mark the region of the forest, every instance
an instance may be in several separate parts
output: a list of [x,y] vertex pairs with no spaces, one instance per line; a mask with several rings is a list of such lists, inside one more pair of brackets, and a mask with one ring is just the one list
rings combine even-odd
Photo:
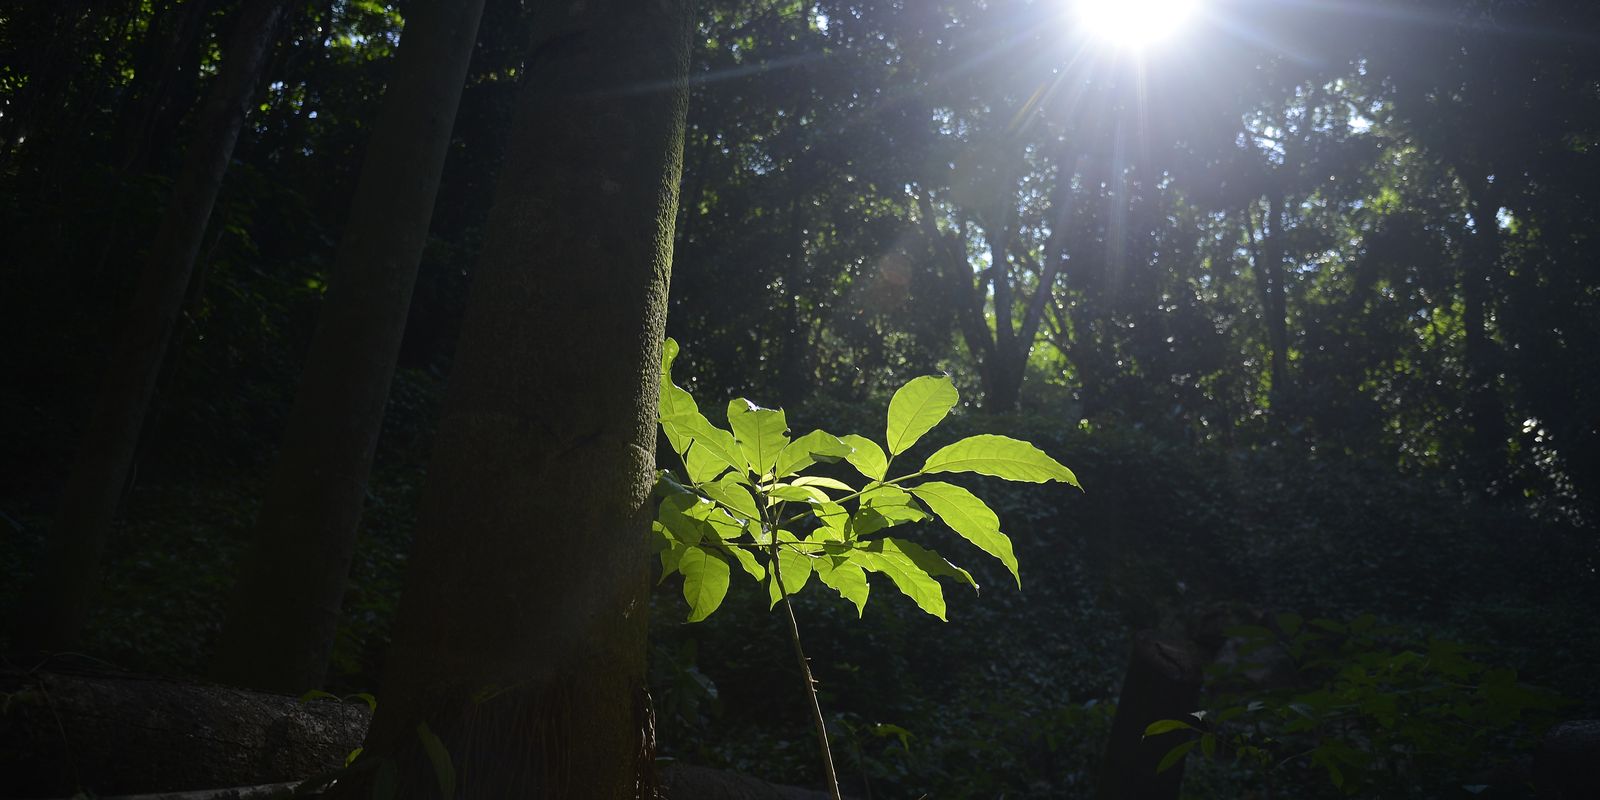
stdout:
[[1576,0],[0,0],[0,798],[906,798],[1600,798],[1600,3]]

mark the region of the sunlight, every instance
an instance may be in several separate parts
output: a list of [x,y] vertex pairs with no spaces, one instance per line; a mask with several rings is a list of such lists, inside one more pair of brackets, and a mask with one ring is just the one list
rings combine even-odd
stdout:
[[1199,5],[1201,0],[1074,0],[1077,15],[1093,35],[1122,47],[1140,49],[1152,45],[1173,35],[1191,18]]

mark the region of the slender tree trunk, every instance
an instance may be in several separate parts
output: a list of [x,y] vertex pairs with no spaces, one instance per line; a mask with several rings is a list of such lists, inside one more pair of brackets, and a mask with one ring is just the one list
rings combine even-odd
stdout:
[[1284,398],[1287,390],[1287,327],[1283,264],[1285,249],[1283,234],[1286,201],[1282,197],[1274,196],[1269,198],[1261,218],[1249,233],[1251,252],[1263,320],[1266,330],[1269,353],[1269,410],[1275,419],[1282,419]]
[[222,69],[208,96],[199,135],[190,150],[156,238],[120,338],[114,344],[106,376],[62,500],[62,509],[42,564],[32,583],[19,627],[19,640],[48,650],[67,646],[75,639],[85,617],[98,580],[98,568],[111,523],[116,512],[165,355],[220,186],[284,10],[284,0],[249,0],[240,14]]
[[[397,769],[398,798],[431,797],[439,790],[423,741],[435,735],[451,757],[457,798],[623,798],[649,795],[653,755],[652,723],[644,681],[645,624],[648,605],[647,504],[653,480],[658,377],[684,131],[691,20],[688,0],[593,0],[551,8],[532,54],[471,297],[419,518],[415,545],[376,715],[362,758]],[[366,797],[369,788],[354,780],[342,782],[337,796]]]
[[1489,306],[1491,302],[1490,281],[1499,264],[1502,248],[1498,217],[1498,201],[1484,179],[1473,181],[1472,204],[1474,230],[1462,270],[1463,325],[1465,337],[1464,354],[1467,376],[1465,408],[1471,432],[1468,461],[1475,473],[1467,481],[1481,489],[1486,489],[1503,476],[1506,465],[1506,451],[1509,434],[1498,389],[1497,349],[1488,329]]
[[452,130],[485,0],[424,0],[410,5],[395,69],[367,155],[301,385],[220,644],[215,668],[218,679],[255,688],[297,693],[321,686],[330,656],[375,449]]

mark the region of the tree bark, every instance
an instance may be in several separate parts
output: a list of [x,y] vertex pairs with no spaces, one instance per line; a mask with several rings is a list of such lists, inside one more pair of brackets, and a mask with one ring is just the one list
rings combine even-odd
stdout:
[[485,0],[429,0],[410,5],[393,77],[365,162],[301,385],[219,647],[215,678],[257,689],[300,692],[322,685],[335,637],[344,590],[384,412],[457,109]]
[[323,700],[301,703],[296,698],[133,675],[0,672],[0,691],[8,695],[7,711],[0,719],[0,797],[64,797],[85,788],[102,794],[174,791],[294,781],[337,768],[359,742],[370,718],[367,705]]
[[1202,663],[1188,642],[1164,639],[1147,630],[1136,637],[1113,723],[1097,796],[1101,800],[1175,800],[1179,797],[1183,772],[1182,761],[1165,771],[1157,772],[1160,762],[1170,749],[1184,741],[1185,732],[1173,732],[1145,738],[1143,733],[1151,723],[1164,719],[1183,719],[1197,709],[1202,680]]
[[[591,0],[550,8],[533,50],[466,317],[418,523],[417,536],[372,730],[363,757],[395,764],[400,798],[436,796],[435,771],[424,751],[422,724],[450,755],[460,798],[554,797],[611,799],[652,793],[653,728],[644,681],[645,627],[648,604],[647,503],[653,481],[658,376],[684,130],[691,21],[689,0]],[[338,796],[366,796],[360,781],[344,781]]]
[[196,142],[188,152],[119,339],[114,344],[106,376],[62,499],[62,509],[40,568],[21,607],[35,612],[19,621],[19,642],[43,649],[63,649],[75,639],[88,610],[98,578],[99,561],[125,485],[145,416],[152,402],[160,369],[220,187],[285,5],[283,0],[249,0],[240,14],[222,69],[208,96]]

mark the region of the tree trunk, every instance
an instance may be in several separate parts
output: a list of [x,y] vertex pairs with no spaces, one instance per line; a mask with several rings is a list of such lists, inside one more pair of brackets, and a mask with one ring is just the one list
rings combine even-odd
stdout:
[[1284,400],[1288,387],[1287,351],[1288,347],[1287,318],[1283,264],[1285,253],[1284,231],[1287,201],[1280,196],[1269,197],[1259,225],[1254,226],[1260,234],[1257,246],[1255,233],[1251,234],[1253,263],[1269,351],[1269,411],[1275,419],[1282,419]]
[[106,375],[62,500],[62,510],[42,564],[21,607],[35,612],[19,622],[19,642],[48,650],[66,647],[77,637],[97,582],[99,561],[122,494],[144,420],[211,213],[284,7],[284,0],[249,0],[240,14],[222,69],[208,97],[196,143],[191,147],[159,229],[121,336],[114,344]]
[[1158,771],[1159,763],[1173,747],[1185,741],[1185,732],[1171,732],[1146,738],[1143,733],[1151,723],[1164,719],[1184,719],[1197,709],[1202,680],[1202,663],[1188,642],[1161,638],[1146,630],[1137,635],[1114,718],[1097,796],[1101,800],[1178,800],[1184,771],[1182,761],[1164,771]]
[[1462,319],[1465,335],[1464,354],[1467,382],[1464,404],[1470,430],[1468,462],[1475,474],[1467,476],[1467,482],[1481,490],[1487,490],[1502,477],[1507,465],[1506,452],[1509,433],[1498,389],[1497,353],[1487,325],[1491,300],[1491,278],[1499,263],[1502,248],[1498,217],[1498,202],[1485,179],[1474,180],[1471,206],[1474,230],[1461,272],[1463,311]]
[[215,678],[260,689],[299,692],[321,686],[331,651],[380,428],[453,125],[485,0],[429,0],[410,5],[394,74],[365,162],[297,399],[219,647]]
[[[653,728],[643,680],[648,599],[647,503],[653,481],[658,376],[687,100],[690,10],[688,0],[592,0],[548,10],[527,74],[468,309],[417,526],[417,537],[365,758],[395,766],[399,798],[435,796],[439,788],[424,743],[435,735],[449,754],[460,798],[616,798],[645,796],[652,790]],[[366,796],[360,781],[345,781],[339,796]]]

